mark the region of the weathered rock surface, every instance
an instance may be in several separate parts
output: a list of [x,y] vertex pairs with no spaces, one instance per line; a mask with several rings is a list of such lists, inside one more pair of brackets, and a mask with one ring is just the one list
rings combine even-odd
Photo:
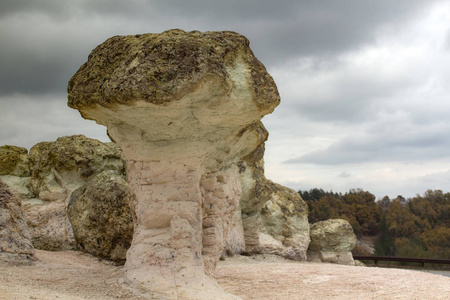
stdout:
[[86,184],[73,192],[71,198],[68,208],[68,216],[71,223],[78,248],[93,255],[111,260],[120,263],[124,263],[126,259],[126,252],[130,246],[133,234],[133,221],[131,211],[128,204],[134,196],[131,192],[126,182],[122,176],[113,171],[109,170],[99,174]]
[[357,239],[349,222],[341,219],[331,219],[329,220],[321,221],[311,225],[310,232],[311,241],[308,250],[308,261],[317,262],[323,262],[353,265],[355,264],[351,253],[351,250],[355,247]]
[[[306,205],[297,192],[266,179],[264,173],[264,143],[239,163],[242,191],[240,206],[241,212],[236,213],[242,216],[242,222],[234,222],[233,232],[238,232],[241,225],[243,229],[243,239],[237,234],[232,235],[228,238],[225,253],[261,253],[274,254],[296,260],[306,260],[306,253],[310,239],[309,234],[309,224],[307,218],[308,210]],[[259,126],[260,135],[267,137],[267,133],[263,126]]]
[[67,208],[72,192],[83,186],[95,176],[105,170],[111,170],[119,174],[124,174],[124,165],[123,156],[118,146],[112,143],[104,143],[81,135],[58,138],[56,142],[41,142],[30,148],[29,161],[31,172],[31,188],[35,198],[23,198],[24,208],[28,217],[28,224],[32,236],[33,244],[37,249],[52,250],[75,249],[75,241],[71,225],[67,217]]
[[279,255],[294,260],[306,260],[307,256],[306,254],[310,240],[309,236],[308,209],[306,204],[297,192],[291,189],[269,181],[269,192],[268,196],[269,200],[264,203],[261,212],[262,224],[259,235],[261,253],[270,253]]
[[0,146],[0,179],[6,183],[14,194],[22,198],[33,196],[31,189],[31,175],[28,162],[28,153],[27,149],[20,147],[8,145]]
[[127,283],[156,299],[235,299],[232,295],[225,293],[209,275],[219,258],[241,195],[241,186],[237,163],[264,142],[264,136],[257,130],[260,118],[273,111],[280,101],[274,81],[263,66],[254,56],[245,37],[233,32],[185,32],[181,30],[172,30],[159,34],[149,34],[111,38],[94,50],[87,61],[68,83],[69,106],[79,110],[83,117],[108,127],[108,134],[122,149],[127,161],[127,178],[136,197],[131,203],[135,218],[135,228],[132,245],[127,254],[125,278]]
[[30,170],[28,164],[28,152],[26,148],[8,145],[3,145],[5,146],[0,146],[0,176],[5,175],[9,175],[23,177],[30,177]]
[[15,265],[30,264],[35,260],[34,253],[34,248],[31,242],[31,237],[26,224],[26,219],[21,206],[20,200],[10,191],[8,186],[0,179],[0,264],[11,264]]

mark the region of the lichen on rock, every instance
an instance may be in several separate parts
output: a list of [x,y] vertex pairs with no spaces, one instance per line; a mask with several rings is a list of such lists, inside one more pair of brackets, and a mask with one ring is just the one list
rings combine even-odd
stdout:
[[28,164],[28,152],[26,148],[19,147],[10,145],[0,146],[0,175],[10,175],[14,176],[25,177],[30,176],[30,172]]
[[126,253],[131,244],[133,232],[133,223],[132,214],[129,207],[130,198],[134,197],[123,177],[113,171],[109,170],[99,174],[83,186],[73,192],[67,209],[69,219],[71,223],[78,248],[93,255],[123,264],[126,259]]

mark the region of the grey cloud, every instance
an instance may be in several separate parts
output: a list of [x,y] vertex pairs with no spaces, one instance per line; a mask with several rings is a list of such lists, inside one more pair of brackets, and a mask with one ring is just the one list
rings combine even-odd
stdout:
[[29,148],[39,142],[44,141],[53,141],[62,136],[78,134],[82,134],[105,141],[110,141],[106,136],[106,131],[105,127],[97,125],[92,121],[87,121],[80,117],[79,112],[68,108],[65,100],[66,94],[47,94],[38,97],[36,96],[31,97],[24,95],[17,95],[0,98],[0,111],[3,115],[0,119],[0,145],[9,144]]
[[7,15],[14,15],[26,13],[35,13],[37,12],[47,14],[53,16],[59,16],[63,14],[71,5],[63,1],[41,0],[30,1],[26,0],[2,0],[0,3],[0,17],[3,17]]
[[380,132],[369,134],[361,134],[355,133],[355,135],[347,137],[336,142],[327,148],[311,152],[300,157],[285,161],[285,163],[304,163],[324,165],[355,164],[370,162],[392,162],[425,161],[446,158],[450,158],[450,154],[447,149],[450,147],[450,138],[448,134],[450,127],[449,123],[437,130],[434,128],[427,128],[413,127],[406,131],[394,130],[391,132]]
[[[333,1],[242,1],[238,0],[222,1],[185,1],[180,0],[158,1],[132,0],[128,1],[108,0],[97,0],[59,1],[43,0],[37,1],[5,0],[0,3],[0,22],[8,22],[12,19],[23,19],[29,27],[3,28],[0,32],[2,51],[0,58],[0,95],[7,95],[15,92],[38,93],[59,92],[63,91],[70,77],[83,62],[80,57],[86,58],[90,50],[110,36],[117,34],[131,34],[145,32],[157,32],[172,28],[180,27],[190,30],[234,30],[242,33],[249,37],[256,55],[268,66],[285,63],[294,57],[332,55],[372,41],[380,24],[400,23],[416,12],[425,1],[364,1],[355,0],[339,1],[338,5]],[[47,22],[55,28],[64,28],[65,31],[45,32],[46,27],[41,22]],[[28,22],[34,16],[44,16],[38,23]],[[28,32],[34,33],[32,38]]]
[[181,18],[186,17],[192,17],[201,19],[208,24],[235,29],[240,29],[250,37],[256,47],[261,50],[261,54],[264,61],[273,60],[272,56],[282,57],[284,59],[294,56],[322,55],[339,53],[357,45],[371,42],[375,36],[377,28],[381,25],[393,23],[400,24],[420,9],[422,5],[429,2],[421,0],[415,1],[400,0],[395,2],[377,0],[361,1],[357,0],[335,1],[296,1],[292,0],[286,1],[242,1],[238,0],[222,1],[188,1],[176,0],[170,1],[158,2],[157,6],[165,11],[177,11]]
[[337,175],[337,177],[343,178],[347,178],[351,177],[351,174],[345,171]]

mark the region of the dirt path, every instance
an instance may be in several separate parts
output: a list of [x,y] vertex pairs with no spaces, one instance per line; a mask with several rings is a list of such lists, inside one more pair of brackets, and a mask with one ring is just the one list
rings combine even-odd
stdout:
[[[450,278],[417,271],[393,269],[354,267],[326,264],[289,262],[277,257],[269,256],[247,257],[238,256],[219,263],[216,278],[224,289],[245,299],[283,300],[304,299],[450,299]],[[122,268],[98,260],[88,255],[73,251],[57,252],[37,251],[37,256],[40,260],[35,266],[21,267],[0,267],[0,299],[70,299],[97,299],[101,300],[112,299],[141,299],[122,286]]]

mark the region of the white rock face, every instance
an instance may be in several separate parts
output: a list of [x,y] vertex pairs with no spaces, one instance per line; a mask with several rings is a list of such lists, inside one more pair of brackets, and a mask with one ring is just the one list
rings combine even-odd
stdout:
[[273,80],[248,47],[248,41],[241,35],[231,32],[188,32],[173,30],[164,33],[112,38],[94,50],[87,61],[69,82],[69,106],[78,109],[84,117],[107,126],[109,135],[123,150],[127,163],[127,179],[137,198],[130,205],[133,211],[135,228],[132,245],[127,254],[125,269],[125,280],[131,286],[155,299],[238,299],[222,290],[210,276],[221,254],[241,196],[241,187],[237,163],[266,140],[257,129],[261,118],[272,111],[280,100]]

